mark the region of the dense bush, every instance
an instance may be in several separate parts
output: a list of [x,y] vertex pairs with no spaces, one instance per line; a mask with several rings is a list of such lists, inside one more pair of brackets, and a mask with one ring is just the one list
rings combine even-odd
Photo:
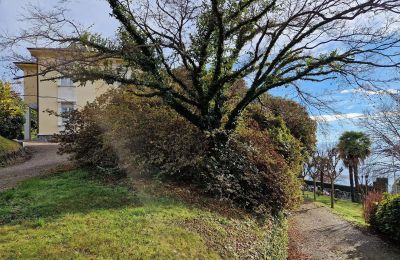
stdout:
[[24,137],[22,136],[23,125],[25,121],[24,116],[24,111],[25,107],[23,102],[16,92],[13,91],[10,84],[0,82],[0,135],[9,139],[20,138]]
[[363,202],[363,216],[366,222],[371,224],[372,223],[377,210],[379,204],[383,199],[383,193],[373,191],[368,193]]
[[59,116],[67,117],[65,129],[55,136],[56,141],[60,143],[59,153],[62,154],[64,153],[71,154],[71,159],[76,161],[80,166],[87,167],[94,167],[100,171],[106,171],[111,172],[118,169],[118,164],[116,155],[113,149],[103,141],[103,132],[95,119],[97,107],[95,103],[93,104],[89,104],[79,111],[77,110]]
[[262,216],[271,209],[276,213],[285,208],[289,208],[297,204],[299,196],[297,192],[299,185],[297,182],[296,174],[292,175],[284,161],[273,149],[268,136],[264,136],[260,133],[255,131],[250,131],[245,135],[233,136],[224,147],[220,148],[218,152],[213,156],[204,156],[203,161],[194,168],[199,174],[193,176],[198,184],[207,192],[217,197],[230,199],[247,210],[256,214]]
[[131,175],[140,174],[145,174],[169,177],[179,176],[180,180],[188,178],[187,170],[193,166],[206,149],[206,143],[202,142],[206,138],[204,134],[162,103],[158,98],[150,99],[143,99],[124,92],[114,91],[112,94],[103,96],[97,100],[97,115],[95,119],[98,125],[104,132],[102,141],[111,146],[118,156],[119,166]]
[[[305,150],[304,152],[310,153],[314,150],[316,142],[316,127],[315,122],[309,119],[308,113],[304,107],[293,101],[267,95],[263,95],[265,96],[260,97],[260,102],[252,107],[256,107],[257,109],[269,114],[273,118],[281,118],[284,122],[287,127],[290,131],[290,134],[301,142],[302,146]],[[270,127],[267,123],[264,127]],[[248,109],[252,109],[251,107]]]
[[[235,132],[222,142],[217,142],[219,133],[207,133],[201,131],[163,104],[158,98],[144,99],[132,95],[125,91],[114,91],[99,98],[95,103],[88,106],[81,112],[74,112],[86,118],[82,120],[75,120],[72,114],[66,129],[58,138],[62,143],[62,151],[74,154],[74,158],[82,163],[97,164],[106,159],[106,165],[111,166],[116,165],[131,175],[140,174],[147,174],[163,179],[170,179],[181,182],[188,182],[202,188],[207,194],[232,201],[252,213],[262,216],[271,211],[276,213],[283,209],[292,207],[300,202],[300,184],[297,177],[301,169],[302,161],[308,149],[302,140],[309,140],[315,144],[315,132],[304,133],[310,136],[303,137],[292,122],[290,129],[283,116],[275,114],[258,103],[252,104]],[[313,123],[306,114],[296,114],[312,125]],[[297,137],[292,133],[295,129],[302,138]],[[304,109],[297,105],[294,109]],[[285,104],[281,98],[279,104]]]
[[301,201],[300,186],[298,175],[302,158],[299,152],[300,143],[291,136],[283,121],[267,130],[260,126],[256,121],[249,118],[246,125],[239,127],[236,133],[229,139],[228,143],[211,156],[205,156],[203,160],[203,167],[197,170],[200,174],[196,181],[212,194],[224,198],[229,198],[249,211],[261,216],[267,211],[272,209],[276,213],[285,208],[292,208]]
[[391,238],[397,241],[400,241],[400,194],[395,195],[387,194],[383,200],[379,204],[375,216],[373,220],[372,225],[376,229]]

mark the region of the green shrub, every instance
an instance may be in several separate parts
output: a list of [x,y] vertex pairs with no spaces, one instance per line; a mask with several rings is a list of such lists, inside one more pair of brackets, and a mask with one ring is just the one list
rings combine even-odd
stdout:
[[400,241],[400,194],[394,195],[386,194],[385,197],[379,204],[374,218],[372,224],[376,229],[391,238],[397,241]]
[[65,129],[55,136],[55,140],[60,143],[59,154],[71,154],[71,159],[76,161],[80,166],[94,168],[103,173],[112,173],[117,170],[118,166],[117,156],[111,147],[104,142],[103,133],[95,118],[97,107],[95,103],[89,104],[79,111],[75,110],[62,115],[61,116],[68,118],[65,125]]
[[292,208],[300,203],[301,199],[300,186],[296,168],[292,169],[286,161],[283,155],[278,152],[267,131],[262,131],[258,129],[242,128],[236,134],[232,135],[228,143],[210,156],[204,156],[202,162],[196,165],[193,177],[200,186],[207,192],[215,196],[222,198],[227,198],[256,215],[262,218],[267,212],[278,213],[284,209]]
[[9,139],[22,138],[23,125],[25,121],[24,116],[24,112],[25,106],[22,100],[17,93],[12,90],[11,85],[7,83],[2,83],[0,80],[0,135],[4,137]]
[[[249,110],[254,110],[254,106],[259,110],[263,111],[264,115],[268,113],[270,118],[282,119],[289,130],[291,135],[299,141],[301,142],[302,146],[301,152],[311,153],[314,151],[316,142],[316,125],[314,120],[310,120],[307,110],[302,106],[294,101],[281,98],[277,97],[273,97],[268,95],[264,95],[260,97],[260,101],[258,105],[254,105],[249,108]],[[269,128],[271,124],[265,124],[264,127]],[[258,122],[262,124],[262,120]]]
[[100,108],[101,113],[97,113],[97,121],[100,128],[104,129],[104,140],[116,151],[121,167],[127,170],[130,175],[140,174],[155,175],[158,177],[177,177],[178,180],[190,180],[192,176],[188,176],[188,169],[194,166],[206,149],[205,136],[202,132],[165,105],[157,98],[149,99],[145,99],[131,95],[127,92],[119,91],[114,91],[110,95],[106,95],[98,99],[98,103]]
[[[262,217],[271,212],[275,214],[284,209],[292,208],[301,201],[300,186],[298,176],[307,149],[300,139],[295,137],[283,118],[275,115],[258,104],[254,104],[245,113],[238,129],[225,140],[219,138],[226,133],[209,133],[201,131],[180,116],[157,98],[145,99],[134,96],[127,91],[115,90],[101,97],[94,103],[88,106],[81,112],[74,112],[82,117],[76,120],[72,114],[64,132],[59,136],[62,152],[74,153],[73,157],[83,164],[117,166],[131,175],[144,174],[156,177],[162,180],[166,179],[193,184],[209,195],[230,201],[256,215]],[[312,121],[307,117],[303,119]]]

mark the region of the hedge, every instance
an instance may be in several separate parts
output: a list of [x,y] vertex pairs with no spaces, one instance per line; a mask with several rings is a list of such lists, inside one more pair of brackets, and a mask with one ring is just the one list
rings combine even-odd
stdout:
[[387,194],[383,200],[379,204],[374,218],[372,224],[374,228],[396,241],[400,241],[400,194],[395,195]]

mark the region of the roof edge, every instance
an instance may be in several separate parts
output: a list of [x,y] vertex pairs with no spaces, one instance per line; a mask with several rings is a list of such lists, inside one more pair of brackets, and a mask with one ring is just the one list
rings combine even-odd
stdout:
[[37,63],[35,62],[13,62],[14,66],[15,64],[19,69],[23,70],[24,68],[31,67],[35,66],[36,68]]

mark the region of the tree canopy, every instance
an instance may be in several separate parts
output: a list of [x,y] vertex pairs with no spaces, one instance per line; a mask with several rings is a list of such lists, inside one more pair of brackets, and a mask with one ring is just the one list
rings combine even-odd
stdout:
[[339,140],[338,149],[341,157],[343,161],[346,166],[351,165],[358,165],[370,155],[371,151],[371,142],[369,138],[365,133],[361,132],[352,131],[348,131],[343,133]]
[[[312,0],[289,1],[277,0],[248,0],[244,1],[220,0],[195,1],[191,0],[157,0],[153,1],[107,0],[111,10],[111,15],[121,24],[115,38],[105,38],[68,19],[65,10],[61,8],[46,12],[35,7],[27,17],[32,27],[24,30],[18,36],[6,36],[1,40],[4,45],[11,46],[22,41],[39,42],[49,45],[75,46],[73,53],[55,63],[43,62],[41,74],[55,70],[80,82],[102,79],[110,83],[138,86],[132,91],[135,95],[146,97],[158,96],[178,113],[203,131],[225,130],[229,132],[235,129],[242,113],[248,105],[264,93],[272,89],[285,86],[294,86],[300,97],[309,101],[313,99],[298,86],[299,81],[319,82],[340,77],[351,83],[362,85],[374,81],[370,70],[376,68],[394,69],[398,67],[399,32],[396,28],[400,10],[400,2],[390,0]],[[245,80],[249,86],[243,96],[228,107],[225,89],[231,88],[239,80]],[[379,79],[374,82],[383,82]]]

